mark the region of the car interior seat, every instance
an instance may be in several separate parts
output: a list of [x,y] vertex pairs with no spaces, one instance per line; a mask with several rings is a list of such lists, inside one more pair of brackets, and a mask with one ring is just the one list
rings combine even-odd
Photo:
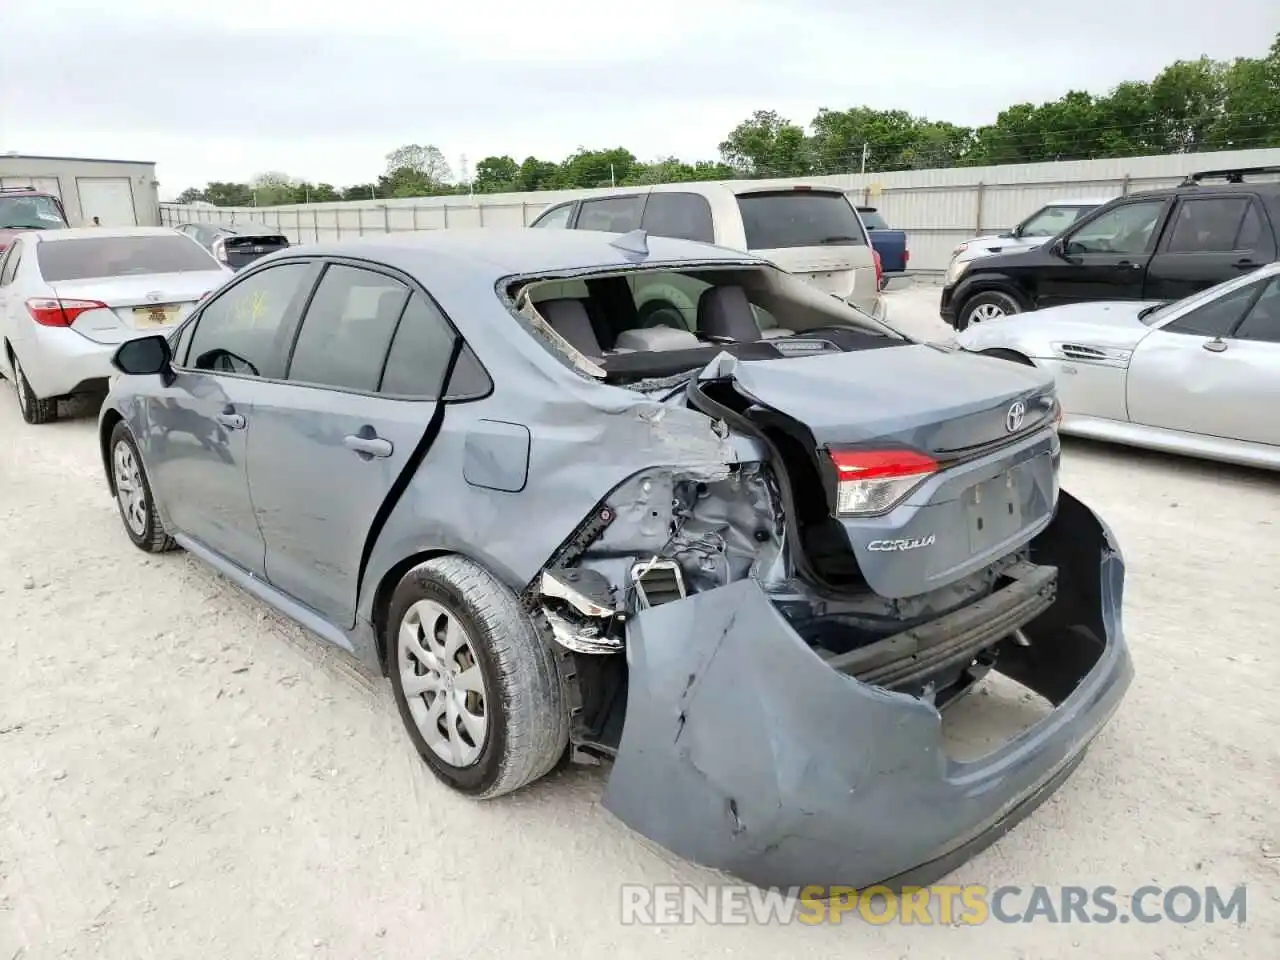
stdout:
[[702,292],[697,303],[697,324],[698,334],[705,339],[717,339],[738,342],[755,342],[762,339],[762,333],[755,318],[751,304],[744,288],[736,285],[712,286]]
[[568,298],[556,298],[537,303],[537,310],[551,327],[577,350],[588,357],[597,359],[602,357],[604,353],[597,338],[584,304],[579,300]]

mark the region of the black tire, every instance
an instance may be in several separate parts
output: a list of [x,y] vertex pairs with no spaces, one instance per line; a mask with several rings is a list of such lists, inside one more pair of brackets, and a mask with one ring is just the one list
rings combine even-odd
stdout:
[[646,303],[638,312],[638,320],[640,328],[648,328],[658,326],[666,326],[681,330],[688,330],[687,324],[683,314],[674,304],[664,300],[656,300]]
[[[553,652],[539,635],[516,595],[481,566],[457,555],[430,559],[408,572],[396,588],[389,603],[386,638],[387,663],[396,703],[412,742],[433,773],[448,786],[473,798],[486,799],[508,794],[545,775],[557,764],[567,747],[569,728],[567,701]],[[401,630],[407,627],[425,650],[427,639],[420,612],[432,603],[463,628],[469,663],[478,667],[483,686],[483,710],[486,728],[477,758],[461,766],[445,759],[428,743],[419,724],[445,692],[415,692],[412,710],[404,686],[406,669],[415,677],[425,677],[430,670],[422,660],[423,673],[416,673],[420,660],[402,650]],[[438,737],[445,732],[437,718],[433,732]],[[453,721],[454,734],[462,729]]]
[[[161,553],[175,549],[176,543],[165,531],[161,522],[143,462],[132,434],[125,422],[120,420],[111,431],[108,448],[109,454],[108,462],[112,471],[112,487],[125,531],[135,546],[147,553]],[[119,487],[122,472],[128,469],[117,462],[117,452],[126,451],[136,469],[132,471],[131,484],[141,492],[142,502],[138,505],[141,522],[137,522],[137,516],[131,518],[129,509]]]
[[25,422],[34,425],[46,424],[58,419],[58,403],[56,398],[42,399],[36,396],[26,378],[16,354],[11,351],[10,357],[15,377],[14,387],[17,393],[20,411]]
[[963,331],[973,322],[980,322],[984,318],[973,319],[975,313],[998,311],[1007,317],[1027,311],[1027,306],[1016,296],[1008,292],[1000,290],[988,290],[979,292],[966,300],[957,313],[957,331]]
[[1033,367],[1034,363],[1027,357],[1015,351],[1001,348],[993,348],[985,350],[979,351],[980,355],[988,356]]

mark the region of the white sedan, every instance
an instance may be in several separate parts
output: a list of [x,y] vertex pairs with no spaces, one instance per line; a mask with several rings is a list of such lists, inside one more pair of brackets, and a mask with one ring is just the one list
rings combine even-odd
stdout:
[[67,229],[18,234],[0,260],[0,373],[14,383],[24,420],[35,425],[57,419],[57,400],[84,393],[105,393],[112,371],[110,359],[118,345],[128,339],[169,329],[184,319],[201,297],[235,274],[192,239],[165,227]]
[[1178,301],[1168,303],[1124,301],[1092,302],[1046,309],[973,325],[956,337],[962,349],[1041,367],[1054,373],[1064,411],[1063,433],[1280,470],[1280,285],[1280,263],[1274,263]]

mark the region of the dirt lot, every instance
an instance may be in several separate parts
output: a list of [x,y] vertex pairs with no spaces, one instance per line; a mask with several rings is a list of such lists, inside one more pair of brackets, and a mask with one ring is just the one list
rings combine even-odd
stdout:
[[[622,926],[620,884],[711,883],[717,878],[652,848],[601,810],[602,771],[568,770],[510,798],[482,805],[460,799],[436,784],[403,737],[388,688],[179,553],[151,560],[130,546],[103,485],[90,415],[39,429],[21,424],[11,390],[0,385],[0,764],[0,958],[321,958],[480,957],[788,957],[1053,958],[1083,952],[1120,957],[1275,957],[1280,936],[1280,688],[1276,641],[1280,617],[1280,478],[1068,441],[1063,485],[1105,514],[1130,561],[1125,620],[1139,675],[1125,704],[1071,780],[1032,818],[952,877],[954,882],[1053,886],[1248,885],[1248,923],[932,926],[871,926],[853,918],[837,926]],[[937,293],[918,288],[893,294],[895,318],[919,333],[942,332],[930,315]]]

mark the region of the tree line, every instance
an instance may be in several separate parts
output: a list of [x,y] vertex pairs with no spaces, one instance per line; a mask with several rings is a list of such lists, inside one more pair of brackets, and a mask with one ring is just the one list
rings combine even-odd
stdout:
[[719,160],[687,162],[672,156],[645,163],[627,148],[593,149],[582,147],[559,163],[534,157],[489,156],[476,163],[473,175],[456,176],[436,146],[408,144],[386,155],[384,172],[373,181],[344,187],[303,181],[279,172],[262,173],[250,183],[216,182],[182,191],[177,202],[207,201],[220,206],[274,205],[343,200],[532,191],[741,178],[789,177],[1181,153],[1280,146],[1280,33],[1265,56],[1222,62],[1206,58],[1172,63],[1150,81],[1124,82],[1100,96],[1077,90],[1042,104],[1020,103],[1003,110],[992,125],[969,127],[912,115],[905,111],[856,107],[843,110],[821,109],[806,128],[770,110],[758,110],[733,129],[719,145]]

